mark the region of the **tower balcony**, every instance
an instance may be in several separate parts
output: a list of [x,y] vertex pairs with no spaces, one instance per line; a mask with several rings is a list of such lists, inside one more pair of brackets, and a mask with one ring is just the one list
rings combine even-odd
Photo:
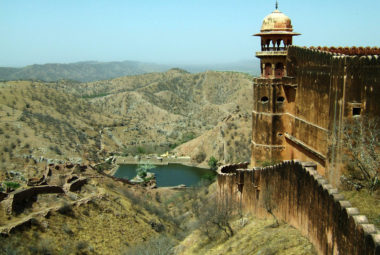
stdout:
[[277,56],[286,56],[287,54],[287,50],[274,50],[270,51],[264,51],[256,52],[256,57],[260,58],[260,57]]

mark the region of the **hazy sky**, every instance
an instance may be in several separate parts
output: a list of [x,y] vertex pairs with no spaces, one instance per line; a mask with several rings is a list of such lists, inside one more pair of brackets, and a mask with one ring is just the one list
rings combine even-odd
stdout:
[[[275,0],[218,0],[52,0],[0,0],[0,66],[20,66],[38,63],[65,63],[90,60],[103,61],[113,61],[132,60],[170,64],[205,64],[230,62],[253,59],[255,51],[259,50],[259,38],[250,36],[254,33],[259,32],[263,18],[274,10]],[[380,46],[380,0],[320,0],[316,1],[294,0],[279,0],[279,9],[291,18],[295,31],[303,34],[294,40],[294,44],[305,46]]]

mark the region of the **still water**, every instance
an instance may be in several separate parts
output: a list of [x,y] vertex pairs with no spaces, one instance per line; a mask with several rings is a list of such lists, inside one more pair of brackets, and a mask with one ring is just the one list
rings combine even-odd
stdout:
[[[170,164],[168,165],[156,166],[148,171],[155,173],[158,188],[159,187],[165,187],[176,186],[181,184],[185,184],[187,186],[194,186],[198,184],[204,175],[211,174],[214,172],[208,169],[204,169],[176,164]],[[114,176],[117,177],[122,178],[133,179],[136,175],[136,171],[137,165],[120,165]]]

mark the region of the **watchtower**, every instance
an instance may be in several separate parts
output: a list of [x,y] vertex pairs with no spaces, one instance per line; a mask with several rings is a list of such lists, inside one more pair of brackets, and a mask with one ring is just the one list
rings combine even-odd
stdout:
[[254,36],[260,36],[261,40],[261,51],[256,53],[256,57],[260,58],[261,73],[261,77],[254,79],[253,88],[254,103],[252,114],[252,151],[251,162],[254,166],[261,161],[273,161],[282,159],[282,154],[285,149],[283,136],[285,128],[284,126],[285,120],[283,116],[290,97],[286,96],[286,92],[283,85],[283,79],[287,74],[286,64],[287,52],[288,47],[293,44],[293,36],[297,36],[301,34],[293,32],[293,29],[290,18],[278,10],[278,4],[276,1],[276,9],[263,20],[260,33],[254,34]]

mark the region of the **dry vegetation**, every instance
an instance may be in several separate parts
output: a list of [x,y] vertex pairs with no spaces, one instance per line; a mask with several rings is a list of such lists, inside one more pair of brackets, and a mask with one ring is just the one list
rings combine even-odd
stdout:
[[[25,189],[28,178],[39,177],[47,163],[71,162],[76,163],[101,162],[108,156],[114,154],[160,153],[172,149],[222,125],[226,126],[228,137],[235,135],[237,141],[241,141],[237,134],[238,130],[224,121],[239,108],[234,125],[249,125],[248,114],[251,103],[250,88],[252,79],[249,75],[230,72],[209,72],[198,74],[191,74],[176,68],[165,73],[156,73],[81,84],[73,81],[44,82],[30,81],[13,81],[0,83],[0,159],[0,182],[16,189]],[[36,215],[22,227],[15,229],[9,237],[0,239],[3,254],[113,254],[117,246],[117,253],[130,252],[130,248],[138,243],[153,242],[165,243],[170,246],[170,250],[196,228],[188,211],[190,204],[185,202],[195,195],[195,191],[188,194],[166,190],[156,192],[129,186],[104,178],[92,178],[79,193],[66,195],[46,194],[42,195],[20,214],[9,216],[1,207],[0,226],[12,225],[47,208],[60,208],[58,212],[54,210],[46,216]],[[206,163],[210,155],[214,154],[215,148],[206,149],[205,156],[198,163]],[[74,202],[90,197],[88,203],[77,207]]]
[[[27,224],[13,230],[9,237],[0,237],[0,254],[7,254],[186,254],[241,254],[246,250],[248,255],[251,251],[273,252],[280,254],[313,254],[312,245],[294,229],[284,224],[277,228],[272,227],[273,220],[261,220],[246,216],[242,216],[237,204],[229,200],[221,206],[216,205],[216,182],[210,186],[206,184],[191,189],[175,190],[168,188],[157,189],[153,190],[121,183],[105,177],[95,178],[74,195],[81,197],[86,195],[90,192],[100,195],[80,206],[71,205],[63,202],[57,211],[53,211],[44,217],[36,216]],[[69,200],[73,198],[63,196],[60,201]],[[37,210],[37,205],[30,210]],[[39,196],[38,200],[46,201]]]
[[[164,73],[155,73],[87,83],[64,81],[49,83],[26,81],[0,82],[0,181],[6,180],[18,183],[24,188],[28,178],[38,177],[46,164],[69,161],[78,163],[99,162],[111,154],[132,155],[151,152],[160,153],[173,149],[177,155],[191,156],[196,164],[206,165],[211,156],[224,163],[247,161],[250,155],[251,125],[250,109],[252,104],[251,75],[229,72],[211,72],[192,74],[176,69]],[[32,207],[17,217],[10,218],[0,209],[0,225],[15,221],[41,208],[54,205],[62,208],[44,217],[34,217],[28,226],[15,230],[10,237],[0,239],[0,253],[9,254],[261,254],[315,254],[312,245],[293,228],[281,222],[276,228],[273,220],[260,220],[248,215],[242,215],[239,206],[228,200],[220,205],[216,203],[216,184],[181,191],[168,189],[151,190],[123,184],[95,174],[93,179],[79,192],[71,196],[41,195]],[[350,191],[345,194],[360,211],[369,215],[370,220],[379,226],[379,206],[376,194],[369,194]],[[91,195],[100,195],[83,205],[73,206],[67,203]]]
[[[231,162],[249,157],[249,134],[250,118],[249,111],[251,104],[251,77],[245,74],[229,72],[209,72],[197,74],[190,74],[177,68],[164,73],[155,73],[87,83],[80,83],[72,81],[62,81],[47,83],[28,81],[4,82],[0,84],[0,135],[1,143],[0,154],[1,158],[0,167],[2,179],[6,178],[6,172],[11,170],[24,173],[24,178],[35,172],[40,162],[62,162],[66,161],[79,162],[95,161],[110,154],[163,153],[216,128],[222,128],[220,135],[230,151],[221,153],[220,145],[204,146],[206,157],[203,161],[214,155],[220,161]],[[232,120],[226,120],[238,107],[240,113]]]

